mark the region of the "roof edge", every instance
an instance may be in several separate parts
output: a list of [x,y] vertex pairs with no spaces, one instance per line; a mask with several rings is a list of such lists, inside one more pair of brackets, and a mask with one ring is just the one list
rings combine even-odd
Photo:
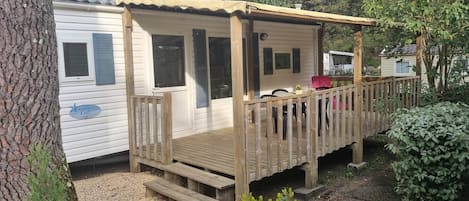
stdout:
[[96,11],[114,13],[123,13],[123,9],[122,7],[118,7],[114,5],[93,4],[76,2],[75,2],[54,1],[53,2],[53,8],[56,9],[67,9],[71,10],[88,11]]

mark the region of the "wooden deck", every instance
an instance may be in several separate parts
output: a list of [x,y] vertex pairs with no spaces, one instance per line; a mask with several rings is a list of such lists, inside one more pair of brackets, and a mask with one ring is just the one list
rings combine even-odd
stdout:
[[[173,140],[173,160],[200,168],[208,171],[222,174],[229,177],[235,178],[235,156],[233,128],[225,128],[179,138]],[[286,156],[289,154],[288,145],[288,141],[283,139],[275,133],[268,139],[274,139],[275,142],[270,141],[270,153],[263,151],[260,158],[262,175],[269,176],[282,171],[297,166],[291,164],[300,164],[306,160],[306,149],[297,149],[298,145],[297,133],[298,129],[295,123],[293,124],[292,141],[292,157]],[[334,112],[330,121],[341,120],[343,115],[344,124],[336,124],[343,125],[347,136],[343,142],[335,141],[331,143],[328,139],[340,139],[339,136],[335,136],[336,132],[333,132],[329,129],[343,129],[331,127],[322,132],[323,136],[318,136],[318,141],[315,147],[317,151],[317,157],[323,156],[353,143],[353,122],[354,113],[350,112],[343,113],[339,112]],[[255,127],[252,123],[249,130],[248,146],[249,182],[257,180],[256,173],[256,153],[254,135],[255,131]],[[363,118],[365,133],[375,130],[380,130],[385,129],[387,125],[380,123],[381,116],[377,113],[368,112]],[[261,140],[263,142],[261,150],[267,150],[268,144],[265,119],[263,120],[261,132],[264,133]],[[154,154],[154,147],[161,147],[160,142],[158,145],[150,144],[150,158],[155,158]],[[302,147],[306,147],[306,139],[304,135],[300,141]],[[268,163],[270,158],[274,171],[269,172]],[[147,146],[144,146],[141,153],[147,153]],[[138,147],[136,153],[140,153],[140,149]],[[302,125],[302,131],[306,128]],[[377,118],[366,118],[372,116]]]
[[[194,187],[197,180],[193,173],[188,177],[180,172],[171,176],[175,164],[185,164],[187,169],[194,168],[193,172],[200,171],[215,176],[234,180],[237,194],[239,197],[238,187],[248,188],[250,183],[301,165],[305,172],[305,187],[311,188],[317,185],[317,159],[344,147],[351,145],[353,152],[353,163],[359,165],[363,162],[363,139],[389,129],[390,114],[400,108],[410,108],[418,105],[419,100],[418,96],[419,88],[417,78],[404,78],[365,83],[361,89],[355,85],[348,85],[325,90],[274,98],[243,101],[243,121],[234,128],[226,128],[193,135],[176,139],[172,138],[171,121],[171,100],[168,93],[161,97],[141,96],[133,96],[131,103],[132,118],[134,123],[130,138],[131,164],[137,171],[141,163],[165,171],[165,179],[186,178],[188,188]],[[222,195],[231,194],[232,189]],[[211,186],[221,192],[223,189]],[[157,117],[150,120],[150,116]],[[241,192],[249,192],[245,189]]]
[[[173,146],[174,160],[187,164],[199,167],[207,170],[224,174],[234,178],[235,174],[234,147],[234,137],[232,127],[208,132],[194,135],[173,140]],[[273,160],[277,165],[275,166],[278,171],[269,173],[267,173],[267,163],[268,153],[264,153],[264,157],[262,157],[262,163],[261,167],[264,174],[272,175],[273,174],[289,168],[289,162],[286,156],[288,154],[286,141],[283,141],[281,148],[280,147],[283,160],[279,161],[275,154],[270,153]],[[255,157],[254,140],[249,140],[249,153],[248,157],[251,162],[248,164],[254,164]],[[254,181],[256,168],[254,165],[250,165],[249,169],[250,173],[250,181]],[[277,153],[279,147],[272,144],[272,152]],[[293,159],[295,164],[297,159],[297,151],[293,155]],[[294,137],[293,147],[297,147],[297,139]],[[306,151],[302,150],[300,155],[305,155]],[[304,138],[301,143],[306,144]],[[263,148],[268,144],[262,144]],[[303,158],[299,160],[305,160],[304,156]],[[278,163],[282,163],[279,166]],[[275,133],[275,138],[277,138]]]
[[[235,173],[234,158],[234,137],[232,128],[226,128],[180,138],[173,140],[173,146],[174,160],[215,172],[221,173],[230,176],[234,178]],[[279,165],[277,154],[279,145],[271,142],[271,153],[263,153],[263,157],[261,157],[262,163],[261,167],[264,174],[270,175],[290,168],[287,155],[288,151],[287,141],[282,140],[281,151],[282,157]],[[250,135],[248,140],[249,160],[250,183],[255,180],[254,176],[256,169],[254,166],[255,154],[254,135]],[[318,141],[318,157],[321,157],[336,150],[350,144],[336,145],[323,151],[319,147],[322,147],[322,141]],[[297,158],[297,150],[293,150],[292,164],[296,164],[296,160],[305,161],[306,150],[300,150],[302,158]],[[273,161],[274,167],[277,171],[271,173],[267,173],[267,160],[269,154]],[[369,120],[365,124],[365,128],[373,128],[377,123]],[[294,134],[292,142],[295,149],[296,149],[298,140]],[[301,143],[306,144],[306,139],[300,139]],[[262,150],[266,150],[267,143],[264,143]],[[295,126],[292,130],[295,135],[297,128]],[[271,139],[278,139],[277,133]],[[345,125],[350,128],[354,125]],[[327,144],[324,146],[333,146]],[[264,142],[268,140],[262,140]],[[263,137],[266,138],[265,134]]]

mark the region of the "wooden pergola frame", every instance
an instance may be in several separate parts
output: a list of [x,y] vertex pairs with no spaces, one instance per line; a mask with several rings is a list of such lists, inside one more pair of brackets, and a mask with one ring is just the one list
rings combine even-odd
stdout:
[[[246,140],[241,133],[244,132],[243,87],[243,57],[242,40],[243,30],[242,19],[248,19],[247,36],[252,36],[254,25],[254,19],[260,17],[265,17],[276,19],[299,21],[303,22],[308,21],[321,23],[318,36],[318,74],[323,76],[323,66],[322,62],[323,54],[323,23],[335,23],[354,26],[354,74],[353,78],[357,91],[354,95],[356,100],[360,100],[362,88],[363,35],[362,26],[376,26],[376,21],[372,19],[346,16],[270,6],[248,2],[244,2],[246,5],[246,10],[224,11],[230,15],[230,29],[232,72],[232,88],[234,133],[235,163],[235,180],[236,200],[239,200],[243,194],[249,192],[249,178],[247,178],[247,173],[248,169],[246,161],[246,155],[241,151],[246,149],[247,144]],[[132,16],[130,6],[140,5],[150,1],[133,0],[122,0],[116,2],[124,6],[123,20],[124,48],[127,97],[128,111],[131,108],[131,97],[135,95],[134,88],[134,75],[132,43]],[[253,76],[254,72],[252,55],[253,51],[252,46],[252,37],[246,37],[248,58],[248,77],[250,78],[248,84],[248,95],[249,99],[254,99],[254,83]],[[305,171],[305,183],[307,188],[314,188],[317,184],[317,170],[318,166],[316,158],[304,165]],[[353,144],[353,163],[358,164],[363,163],[363,140],[360,140]],[[422,36],[417,36],[417,76],[421,76],[422,50]],[[130,156],[131,171],[136,172],[140,165],[134,161]],[[127,112],[129,113],[129,140],[131,140],[130,135],[133,131],[131,110]],[[187,0],[186,4],[194,3],[194,6],[203,3],[198,0]],[[361,113],[362,106],[361,102],[356,102],[357,112]],[[355,126],[355,132],[360,134],[362,133],[361,126]],[[157,4],[165,1],[159,0],[154,0],[153,6],[165,6]],[[361,125],[362,118],[357,118],[355,124]],[[172,159],[168,155],[167,160]],[[209,2],[211,0],[201,0]],[[163,161],[169,163],[172,161]]]

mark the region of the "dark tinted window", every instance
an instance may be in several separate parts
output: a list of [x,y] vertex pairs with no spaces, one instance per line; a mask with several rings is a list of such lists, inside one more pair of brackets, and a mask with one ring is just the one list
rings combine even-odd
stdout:
[[231,59],[230,38],[209,38],[209,48],[210,70],[210,77],[211,99],[217,99],[231,97],[232,88],[231,71]]
[[291,58],[290,53],[275,53],[275,69],[289,69],[291,65]]
[[185,65],[184,40],[183,36],[155,35],[152,36],[153,48],[154,70],[155,83],[155,87],[162,87],[185,86]]
[[85,43],[63,43],[64,56],[65,68],[65,76],[67,77],[84,76],[88,76],[89,74],[88,67],[87,48],[87,44]]

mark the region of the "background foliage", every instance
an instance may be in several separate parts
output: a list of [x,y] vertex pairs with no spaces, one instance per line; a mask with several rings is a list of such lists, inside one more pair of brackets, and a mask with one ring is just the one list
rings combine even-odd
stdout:
[[469,54],[469,3],[465,0],[396,0],[392,1],[386,0],[363,0],[363,6],[366,15],[379,19],[379,26],[383,32],[388,32],[393,34],[388,36],[388,40],[391,47],[398,47],[407,44],[414,43],[416,36],[421,33],[425,47],[423,58],[427,73],[427,77],[430,89],[440,94],[450,87],[451,80],[449,80],[451,74],[457,73],[452,64],[452,60],[455,56]]

